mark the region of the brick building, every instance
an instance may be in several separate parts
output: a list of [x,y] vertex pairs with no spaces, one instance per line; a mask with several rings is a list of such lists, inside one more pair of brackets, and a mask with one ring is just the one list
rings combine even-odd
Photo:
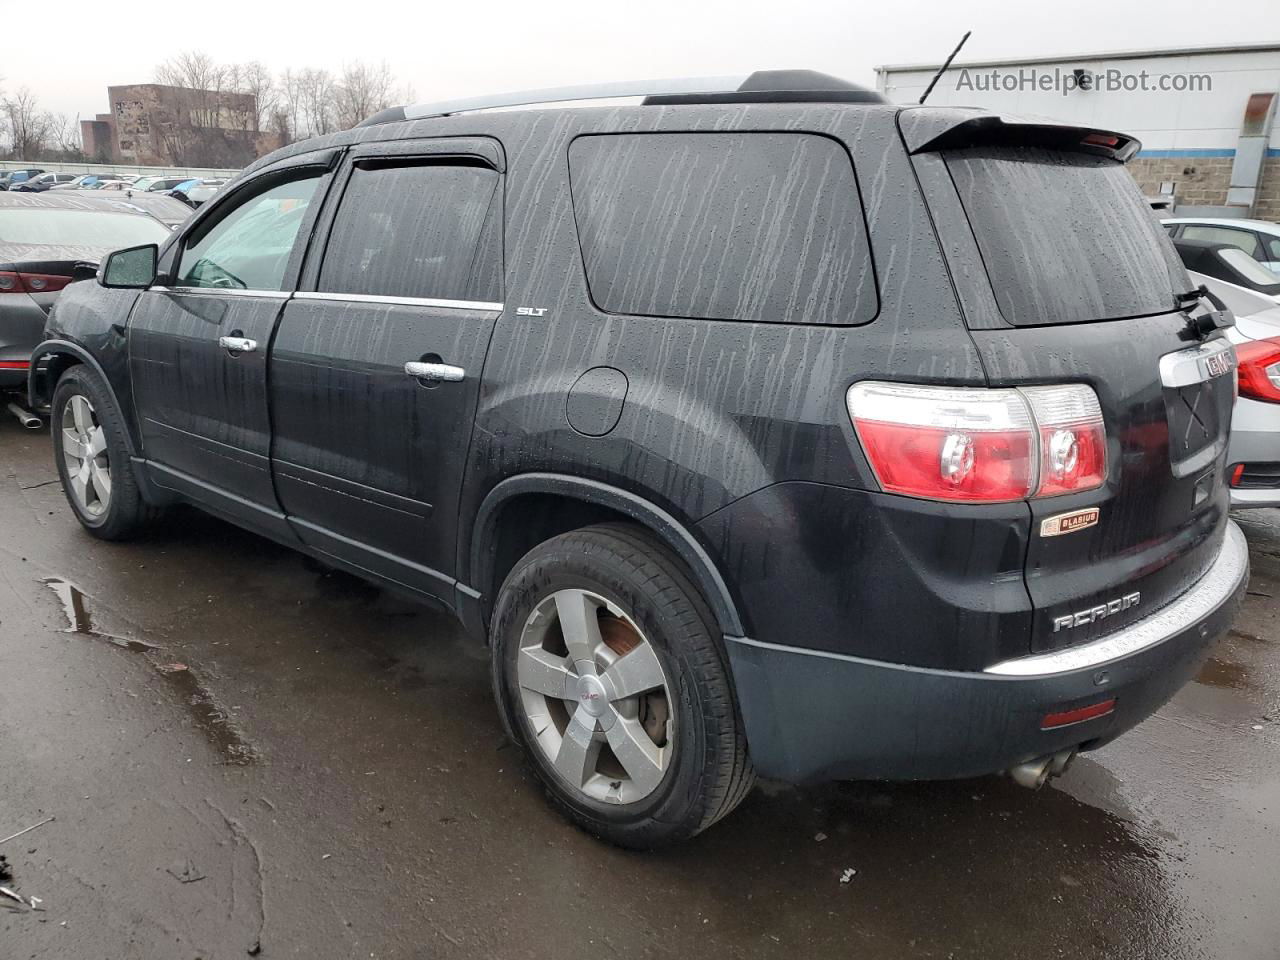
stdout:
[[248,94],[194,89],[156,84],[136,84],[108,87],[109,112],[81,122],[84,153],[92,160],[108,163],[226,167],[240,167],[281,145],[280,137],[262,129],[264,118],[260,117],[255,96]]
[[[1249,217],[1280,221],[1280,125],[1275,118],[1280,92],[1280,43],[1222,47],[1140,51],[1033,59],[955,63],[938,83],[928,101],[931,105],[974,105],[1011,113],[1032,114],[1135,135],[1143,148],[1128,166],[1147,196],[1172,195],[1179,214]],[[939,64],[877,67],[877,87],[895,102],[916,102]]]

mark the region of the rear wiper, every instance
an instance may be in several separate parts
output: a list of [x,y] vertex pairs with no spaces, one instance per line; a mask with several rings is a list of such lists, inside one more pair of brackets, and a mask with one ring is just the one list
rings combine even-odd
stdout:
[[[1195,289],[1174,296],[1179,309],[1185,313],[1189,337],[1203,340],[1216,330],[1234,326],[1234,316],[1223,301],[1204,284]],[[1216,309],[1192,316],[1190,311],[1203,299],[1208,300]]]

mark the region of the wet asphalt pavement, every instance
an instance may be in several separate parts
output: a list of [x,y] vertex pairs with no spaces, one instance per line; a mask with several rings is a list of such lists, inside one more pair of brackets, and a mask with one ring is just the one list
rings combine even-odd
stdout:
[[489,691],[485,655],[447,618],[193,511],[175,514],[143,542],[105,545],[79,530],[57,483],[48,436],[0,422],[0,838],[52,816],[57,819],[0,846],[18,894],[42,900],[37,911],[0,898],[0,958],[328,958],[523,957],[1203,958],[1280,958],[1280,511],[1241,514],[1255,566],[1244,613],[1193,684],[1130,735],[1083,759],[1039,794],[997,778],[940,784],[838,784],[803,790],[765,783],[727,820],[681,848],[641,855],[605,847],[558,819],[501,733]]

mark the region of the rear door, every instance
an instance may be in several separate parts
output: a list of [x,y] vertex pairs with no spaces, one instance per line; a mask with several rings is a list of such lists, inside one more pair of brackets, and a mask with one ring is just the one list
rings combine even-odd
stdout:
[[270,427],[267,391],[267,351],[278,317],[295,283],[302,257],[329,174],[327,154],[312,163],[304,162],[263,174],[245,183],[182,236],[164,282],[142,293],[129,321],[130,361],[136,406],[146,454],[158,481],[210,506],[289,535],[273,491],[269,463]]
[[1233,353],[1218,333],[1204,343],[1191,331],[1177,296],[1193,288],[1164,231],[1112,149],[1125,138],[1057,127],[1041,140],[1036,132],[1005,125],[994,136],[955,137],[918,152],[916,159],[967,317],[992,387],[1084,382],[1097,393],[1107,432],[1106,482],[1098,489],[1029,500],[1033,531],[1025,567],[1025,582],[1035,608],[1030,650],[1041,652],[1093,639],[1153,612],[1182,593],[1208,569],[1222,542],[1227,506],[1224,461],[1233,397]]
[[340,199],[321,229],[325,242],[308,265],[303,289],[286,305],[271,355],[270,384],[274,426],[273,471],[279,498],[298,536],[312,546],[370,572],[442,598],[452,599],[458,497],[485,354],[495,321],[502,310],[502,157],[495,140],[443,140],[371,145],[353,150],[343,171]]

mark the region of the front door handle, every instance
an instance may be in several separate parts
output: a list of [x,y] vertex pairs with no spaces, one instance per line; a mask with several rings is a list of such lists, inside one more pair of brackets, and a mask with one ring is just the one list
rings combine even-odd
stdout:
[[233,336],[223,336],[219,338],[219,345],[223,348],[235,354],[244,353],[250,353],[256,351],[258,345],[257,341],[249,338]]
[[465,370],[461,367],[443,363],[439,363],[416,361],[405,362],[404,369],[406,374],[416,379],[441,382],[461,382],[465,377]]

